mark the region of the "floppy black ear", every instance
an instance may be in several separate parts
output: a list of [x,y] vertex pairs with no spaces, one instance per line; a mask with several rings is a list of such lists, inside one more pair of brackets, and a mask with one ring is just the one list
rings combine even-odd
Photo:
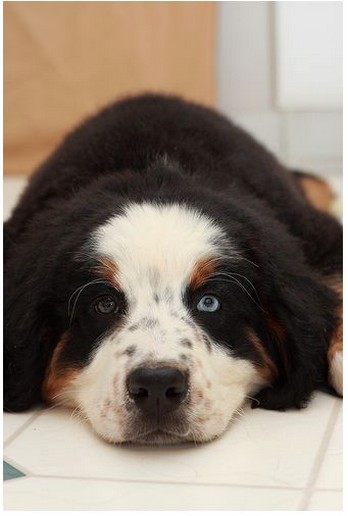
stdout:
[[10,257],[5,264],[4,277],[4,409],[10,411],[19,411],[28,409],[34,404],[40,401],[41,386],[51,344],[52,334],[49,295],[42,278],[48,277],[40,267],[41,262],[40,255],[45,251],[28,245],[20,245],[12,248]]
[[327,376],[327,362],[326,355],[329,342],[335,323],[335,306],[337,302],[334,294],[316,279],[307,271],[306,275],[289,272],[281,277],[274,278],[273,291],[267,303],[266,314],[264,323],[265,331],[263,338],[264,345],[276,366],[278,373],[272,385],[261,390],[255,397],[253,408],[260,407],[268,409],[281,410],[292,407],[300,408],[306,405],[314,389],[325,383]]

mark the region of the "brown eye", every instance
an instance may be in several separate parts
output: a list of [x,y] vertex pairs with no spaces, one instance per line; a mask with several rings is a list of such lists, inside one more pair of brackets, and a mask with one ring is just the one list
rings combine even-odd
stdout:
[[94,307],[96,312],[101,315],[106,315],[118,312],[119,308],[116,302],[112,297],[106,296],[107,297],[100,298],[96,303]]

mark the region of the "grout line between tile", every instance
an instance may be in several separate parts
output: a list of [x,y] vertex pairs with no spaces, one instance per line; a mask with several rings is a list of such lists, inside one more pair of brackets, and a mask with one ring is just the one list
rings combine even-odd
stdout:
[[22,480],[26,480],[31,478],[33,477],[25,475],[23,476],[12,478],[10,478],[6,480],[3,480],[3,491],[5,491],[5,487],[10,483],[18,482]]
[[[263,489],[301,492],[302,488],[296,488],[289,486],[266,486],[242,484],[228,484],[220,483],[222,484],[199,483],[188,482],[168,481],[146,481],[134,479],[135,480],[127,479],[98,478],[86,477],[64,477],[53,475],[37,475],[27,475],[6,480],[4,487],[10,483],[28,480],[29,479],[35,479],[40,480],[44,479],[61,480],[75,480],[99,482],[109,482],[131,484],[140,484],[155,485],[159,484],[168,485],[206,487],[222,487],[248,489]],[[342,493],[342,490],[337,488],[321,488],[317,491],[329,493]]]
[[18,437],[19,437],[24,430],[34,421],[39,417],[40,413],[40,412],[37,411],[24,423],[16,430],[4,441],[3,448],[4,449],[10,444]]
[[323,464],[332,434],[336,423],[338,419],[339,412],[341,408],[341,401],[336,399],[330,415],[321,443],[319,447],[311,469],[308,482],[303,491],[304,491],[303,497],[299,505],[298,511],[303,511],[308,510],[308,506],[312,495],[314,490],[315,484],[318,478],[321,468]]
[[[107,477],[101,478],[74,476],[44,475],[40,474],[30,474],[31,478],[44,479],[46,478],[60,480],[75,480],[103,482],[128,483],[145,484],[149,485],[154,484],[191,486],[212,487],[221,487],[253,489],[267,489],[274,490],[272,489],[300,492],[304,490],[301,487],[285,486],[257,485],[225,483],[194,482],[187,481],[167,480],[147,480],[133,479],[113,478]],[[336,491],[333,488],[332,491]],[[338,488],[337,491],[341,491]]]

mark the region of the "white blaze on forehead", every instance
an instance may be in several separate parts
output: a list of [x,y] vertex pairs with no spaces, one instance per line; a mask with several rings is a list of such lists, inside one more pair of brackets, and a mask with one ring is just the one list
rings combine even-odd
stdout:
[[128,281],[135,280],[141,284],[146,279],[154,279],[159,272],[161,284],[165,278],[167,283],[177,283],[187,279],[197,261],[206,256],[217,256],[223,251],[226,238],[222,230],[209,218],[196,210],[180,204],[165,205],[146,203],[128,205],[122,214],[116,215],[96,231],[94,244],[97,252],[108,257],[117,263],[120,283],[126,287]]

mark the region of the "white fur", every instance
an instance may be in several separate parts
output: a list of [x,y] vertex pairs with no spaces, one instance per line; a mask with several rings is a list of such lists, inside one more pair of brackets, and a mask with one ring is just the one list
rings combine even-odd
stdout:
[[128,205],[122,216],[115,216],[104,226],[97,231],[96,238],[96,252],[110,258],[117,264],[120,270],[119,278],[124,289],[131,294],[138,292],[141,287],[149,288],[149,282],[154,283],[153,279],[154,271],[159,270],[161,274],[161,286],[171,286],[176,288],[184,284],[197,260],[205,256],[220,255],[228,245],[223,231],[211,220],[197,211],[182,205],[157,205],[148,203]]
[[[112,442],[134,441],[133,429],[139,415],[127,395],[126,378],[131,371],[145,364],[154,366],[164,364],[173,365],[189,373],[190,390],[187,399],[182,405],[182,426],[172,430],[180,435],[161,436],[160,442],[176,442],[185,440],[206,441],[222,434],[236,410],[261,382],[255,368],[249,361],[231,357],[220,347],[213,343],[210,350],[204,338],[204,332],[191,318],[182,298],[196,260],[209,256],[218,256],[225,253],[228,245],[223,231],[207,217],[192,209],[178,204],[167,206],[144,203],[129,205],[121,215],[115,216],[96,232],[92,244],[96,256],[105,256],[117,265],[117,280],[121,285],[128,303],[128,311],[124,325],[103,339],[88,367],[84,368],[66,392],[66,400],[70,403],[77,405],[88,418],[96,432],[105,439]],[[191,348],[184,347],[182,340],[187,338],[192,344]],[[127,349],[133,346],[136,350],[132,356],[127,355]],[[229,249],[229,255],[238,255],[236,250]],[[157,323],[153,325],[148,323],[149,319]]]

